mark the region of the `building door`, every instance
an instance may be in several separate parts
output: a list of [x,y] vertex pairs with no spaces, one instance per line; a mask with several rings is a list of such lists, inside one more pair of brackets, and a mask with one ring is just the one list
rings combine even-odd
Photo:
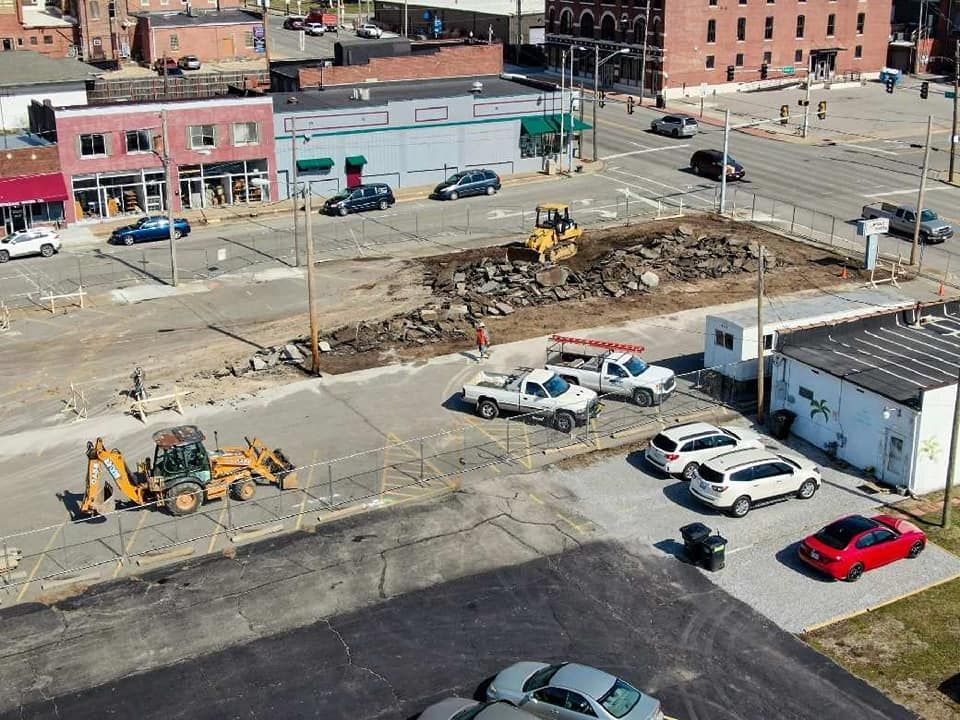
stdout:
[[358,186],[362,183],[362,166],[360,165],[346,164],[346,173],[347,187],[350,188]]
[[221,38],[220,47],[220,58],[223,59],[231,58],[235,56],[233,37],[225,37]]
[[904,449],[904,437],[888,430],[886,436],[884,453],[882,479],[887,483],[894,485],[903,485],[906,460]]

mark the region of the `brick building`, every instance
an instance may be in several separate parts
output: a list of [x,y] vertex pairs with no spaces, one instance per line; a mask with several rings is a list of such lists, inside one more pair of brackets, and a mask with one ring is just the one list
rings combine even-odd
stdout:
[[[17,147],[5,147],[0,153],[0,226],[0,230],[7,233],[43,225],[54,225],[62,221],[64,216],[64,202],[67,198],[64,180],[60,170],[58,151],[56,145],[17,143]],[[31,138],[32,143],[40,142],[35,138]]]
[[3,51],[16,50],[31,50],[48,56],[62,58],[75,53],[77,26],[75,19],[69,16],[65,16],[55,6],[48,7],[40,0],[0,0],[0,47]]
[[[549,64],[557,69],[564,46],[585,46],[588,50],[574,52],[574,69],[586,83],[592,81],[596,47],[603,59],[625,46],[631,52],[601,65],[600,82],[604,86],[620,85],[635,93],[641,84],[642,57],[646,48],[644,95],[662,94],[669,97],[692,93],[705,83],[709,89],[722,92],[742,89],[744,83],[758,84],[762,64],[768,64],[770,82],[784,76],[782,68],[808,69],[819,79],[835,78],[839,75],[878,73],[885,63],[890,26],[891,0],[617,0],[609,3],[596,0],[547,0],[547,35]],[[727,66],[734,67],[734,81],[727,81]]]
[[53,108],[61,169],[67,181],[68,200],[65,214],[67,222],[99,221],[120,216],[134,216],[165,210],[165,175],[162,161],[162,122],[165,115],[174,190],[174,210],[268,201],[276,191],[272,99],[268,97],[235,97],[174,102],[98,106],[95,114],[87,108]]
[[138,17],[133,47],[133,56],[147,63],[166,57],[178,58],[188,54],[197,56],[201,61],[265,58],[265,46],[263,42],[263,24],[259,14],[254,14],[238,9],[228,9],[220,11],[177,13],[144,13]]

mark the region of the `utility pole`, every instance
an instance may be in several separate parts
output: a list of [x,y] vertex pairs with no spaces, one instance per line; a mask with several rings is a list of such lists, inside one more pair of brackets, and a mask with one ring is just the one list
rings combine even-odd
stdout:
[[808,131],[811,93],[811,82],[810,71],[808,67],[806,81],[805,102],[801,137],[806,140]]
[[317,318],[315,300],[314,265],[314,252],[312,230],[312,216],[311,189],[308,182],[304,189],[305,205],[305,222],[307,273],[307,280],[311,355],[311,374],[319,375],[320,371]]
[[639,87],[640,95],[639,102],[642,107],[645,90],[645,73],[647,50],[648,28],[651,0],[646,0],[644,19],[644,31],[640,72],[640,83]]
[[942,512],[942,527],[946,529],[951,526],[951,513],[952,491],[955,480],[957,460],[958,439],[960,439],[960,373],[958,373],[958,381],[953,420],[953,424],[944,493],[944,502]]
[[598,160],[597,139],[597,108],[599,100],[599,45],[595,44],[594,49],[595,54],[594,73],[594,92],[592,114],[592,121],[593,125],[592,136],[592,159],[594,162]]
[[958,39],[955,46],[954,79],[954,88],[952,126],[951,137],[951,146],[949,162],[949,182],[953,183],[955,176],[955,162],[958,128],[958,96],[960,96],[960,39]]
[[757,346],[758,359],[757,364],[757,422],[761,425],[764,421],[765,367],[764,326],[763,315],[764,281],[764,247],[758,243],[758,269],[757,292],[757,331],[758,335]]
[[[568,140],[569,146],[567,161],[567,167],[568,173],[573,171],[573,131],[574,127],[573,112],[573,99],[574,101],[573,90],[574,56],[576,49],[575,45],[570,47],[570,77],[568,86],[570,101],[566,105],[569,109],[569,118],[571,122],[571,126],[569,130],[569,136]],[[567,113],[562,111],[561,118],[561,124],[565,123]]]
[[726,108],[724,123],[723,154],[721,169],[721,179],[720,202],[719,212],[722,216],[725,212],[725,206],[727,187],[727,174],[726,170],[729,147],[730,125],[730,111]]
[[921,220],[929,161],[931,142],[933,120],[933,116],[929,115],[928,121],[924,154],[917,205],[915,215],[915,219],[913,237],[910,256],[910,265],[913,266],[917,265]]
[[403,21],[403,37],[406,38],[408,37],[408,0],[404,0],[404,5],[403,10],[404,14]]
[[269,32],[269,18],[268,14],[270,6],[270,0],[261,0],[263,29],[264,33],[264,46],[267,69],[268,83],[270,76],[270,46],[269,41],[270,37]]
[[292,157],[292,167],[291,171],[292,183],[288,189],[288,193],[293,201],[293,229],[295,252],[295,267],[299,267],[300,259],[298,225],[298,213],[299,199],[297,195],[297,188],[299,184],[298,178],[297,159],[297,138],[295,128],[296,118],[293,118],[292,137],[291,143]]
[[163,147],[162,160],[165,172],[165,201],[167,212],[170,259],[171,265],[171,283],[175,288],[178,284],[178,273],[175,244],[175,222],[173,204],[174,197],[172,164],[169,150],[168,127],[166,109],[161,109],[161,132]]

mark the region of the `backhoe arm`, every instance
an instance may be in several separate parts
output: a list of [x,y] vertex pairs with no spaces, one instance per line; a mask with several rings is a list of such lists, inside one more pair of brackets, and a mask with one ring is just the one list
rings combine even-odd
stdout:
[[145,500],[142,486],[135,484],[131,479],[122,453],[118,449],[106,450],[102,438],[97,438],[96,443],[88,443],[87,448],[88,465],[87,469],[85,494],[80,506],[80,513],[84,515],[106,514],[114,510],[116,499],[109,481],[111,478],[117,485],[117,489],[136,504],[143,504]]

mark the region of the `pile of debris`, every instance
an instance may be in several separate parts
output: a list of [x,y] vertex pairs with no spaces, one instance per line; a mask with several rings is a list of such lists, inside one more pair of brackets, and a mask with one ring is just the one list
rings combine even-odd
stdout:
[[[567,300],[583,300],[593,297],[616,297],[648,291],[658,287],[662,277],[686,281],[720,277],[726,274],[757,271],[759,252],[756,246],[729,236],[695,235],[687,226],[681,225],[673,232],[605,253],[587,268],[577,272],[564,265],[544,266],[540,264],[488,258],[457,266],[453,264],[442,266],[433,279],[433,291],[440,297],[465,303],[471,316],[508,315],[521,307],[537,306]],[[776,257],[765,249],[765,260],[768,267],[776,266]]]
[[[273,346],[260,349],[244,363],[238,363],[231,366],[223,374],[231,374],[237,377],[253,373],[279,368],[285,365],[302,366],[305,359],[310,357],[309,337],[279,346]],[[220,377],[216,373],[213,377]]]

